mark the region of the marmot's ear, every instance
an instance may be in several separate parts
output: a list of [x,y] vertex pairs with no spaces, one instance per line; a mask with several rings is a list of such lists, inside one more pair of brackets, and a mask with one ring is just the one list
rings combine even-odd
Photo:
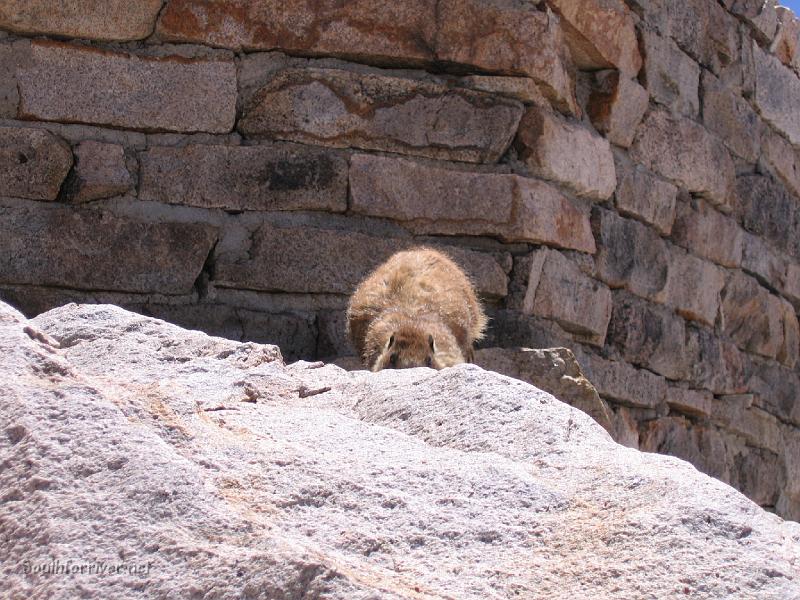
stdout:
[[386,348],[387,346],[387,349],[391,348],[393,346],[395,338],[394,334],[392,334],[389,339]]
[[435,345],[433,336],[429,334],[428,338],[430,349],[435,352]]

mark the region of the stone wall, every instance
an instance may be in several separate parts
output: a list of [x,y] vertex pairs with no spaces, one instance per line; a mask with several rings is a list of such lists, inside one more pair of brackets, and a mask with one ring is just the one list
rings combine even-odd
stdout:
[[108,302],[230,338],[277,343],[288,359],[348,355],[343,316],[349,293],[363,275],[397,249],[421,243],[445,247],[473,277],[494,319],[485,347],[570,347],[613,411],[615,437],[624,444],[682,457],[786,517],[800,518],[800,327],[800,22],[790,12],[759,0],[439,0],[320,2],[257,0],[143,0],[132,7],[120,0],[51,2],[0,0],[0,295],[30,315],[70,301]]

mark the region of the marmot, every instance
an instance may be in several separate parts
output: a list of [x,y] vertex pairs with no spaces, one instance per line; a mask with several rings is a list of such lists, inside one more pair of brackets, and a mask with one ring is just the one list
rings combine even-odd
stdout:
[[365,366],[373,371],[389,368],[405,368],[425,366],[438,369],[473,360],[473,341],[481,339],[488,321],[480,305],[471,282],[462,270],[445,254],[429,248],[420,247],[396,253],[369,275],[358,287],[351,298],[347,313],[349,335]]

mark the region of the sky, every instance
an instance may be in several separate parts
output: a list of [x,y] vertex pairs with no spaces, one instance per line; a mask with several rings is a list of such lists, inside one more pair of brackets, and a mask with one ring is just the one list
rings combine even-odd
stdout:
[[791,8],[796,15],[800,15],[800,0],[779,0],[778,4]]

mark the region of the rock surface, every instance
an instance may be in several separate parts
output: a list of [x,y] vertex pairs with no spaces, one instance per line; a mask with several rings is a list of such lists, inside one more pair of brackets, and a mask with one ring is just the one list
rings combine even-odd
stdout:
[[[185,330],[110,306],[67,306],[29,321],[6,305],[0,305],[1,388],[8,461],[0,480],[14,501],[4,503],[8,540],[1,548],[4,592],[12,597],[92,595],[129,598],[214,591],[223,598],[264,592],[275,597],[388,598],[505,596],[571,598],[577,595],[641,597],[688,594],[709,599],[733,594],[738,598],[786,599],[799,593],[800,526],[765,512],[739,493],[681,461],[617,446],[591,418],[529,385],[467,365],[439,372],[422,369],[368,375],[303,362],[285,368],[276,347],[236,343]],[[47,576],[41,566],[67,564],[99,563],[118,572]]]
[[68,145],[62,140],[48,132],[33,129],[10,127],[0,127],[0,196],[8,196],[38,200],[55,200],[73,162],[72,154]]

